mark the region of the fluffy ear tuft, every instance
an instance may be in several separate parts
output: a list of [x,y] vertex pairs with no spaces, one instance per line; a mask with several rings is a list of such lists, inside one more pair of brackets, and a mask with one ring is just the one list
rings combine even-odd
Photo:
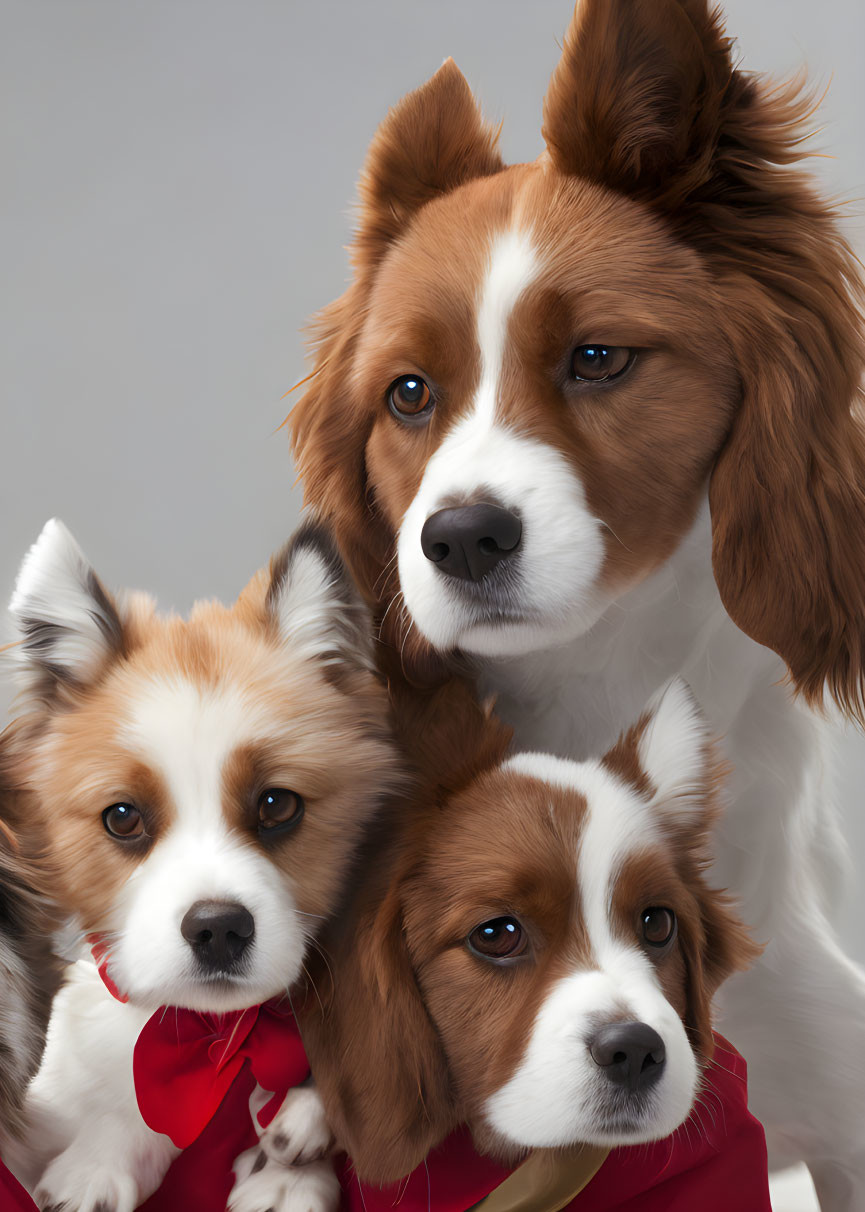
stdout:
[[371,617],[352,582],[328,530],[318,522],[310,521],[303,525],[271,563],[270,582],[266,599],[266,611],[276,624],[280,638],[300,657],[317,661],[335,671],[341,666],[375,671]]
[[106,662],[124,649],[123,628],[115,606],[70,532],[58,519],[52,519],[46,525],[23,561],[9,608],[20,643],[15,652],[27,685],[34,690],[64,682],[84,686],[98,677]]
[[472,179],[493,174],[504,166],[496,146],[497,132],[485,124],[468,84],[452,59],[447,59],[429,81],[402,99],[387,115],[372,140],[360,182],[361,224],[353,252],[359,269],[375,261],[403,229],[420,206]]
[[641,733],[637,742],[637,758],[651,785],[653,802],[664,804],[670,811],[688,814],[692,806],[703,805],[708,798],[713,772],[711,739],[706,721],[687,684],[677,676],[656,694],[647,706]]

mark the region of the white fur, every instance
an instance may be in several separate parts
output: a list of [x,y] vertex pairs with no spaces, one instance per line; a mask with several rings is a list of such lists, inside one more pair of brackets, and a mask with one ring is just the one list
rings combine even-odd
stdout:
[[[587,814],[581,834],[577,871],[581,915],[591,946],[591,958],[556,985],[536,1015],[524,1055],[511,1078],[488,1100],[486,1111],[490,1124],[513,1143],[533,1147],[559,1147],[582,1141],[605,1145],[629,1144],[664,1138],[689,1116],[696,1092],[697,1065],[681,1020],[663,994],[656,970],[636,942],[627,944],[615,936],[611,924],[612,895],[619,870],[627,856],[661,840],[651,804],[595,762],[575,763],[540,754],[519,754],[504,766],[531,778],[579,792],[586,800]],[[665,1044],[666,1062],[663,1074],[653,1088],[640,1122],[622,1131],[602,1126],[609,1083],[589,1054],[590,1039],[604,1021],[619,1017],[645,1023],[658,1032]]]
[[[482,374],[469,414],[457,423],[428,462],[420,488],[400,526],[397,551],[400,582],[408,610],[423,635],[438,648],[460,647],[486,655],[497,651],[504,634],[514,650],[527,651],[536,645],[535,618],[544,623],[552,616],[567,634],[594,621],[602,607],[592,585],[604,559],[602,524],[589,513],[582,486],[559,451],[498,420],[499,391],[509,317],[518,298],[539,272],[539,260],[528,237],[515,228],[494,239],[479,305],[477,325]],[[459,592],[455,593],[421,551],[420,536],[425,521],[451,497],[474,498],[478,491],[519,512],[523,528],[522,547],[506,564],[516,572],[501,614],[493,618],[480,606],[471,607]]]
[[[134,867],[118,905],[112,932],[110,972],[115,982],[139,1004],[153,1009],[166,1004],[223,1012],[259,1003],[287,988],[299,976],[306,938],[284,877],[264,855],[231,832],[223,812],[222,774],[227,757],[238,747],[265,733],[267,717],[239,692],[227,686],[205,690],[188,681],[153,681],[149,692],[131,705],[130,717],[121,730],[120,742],[162,776],[171,798],[176,818],[145,859]],[[217,990],[201,980],[190,948],[179,929],[186,910],[202,899],[242,904],[255,919],[255,934],[249,948],[247,969],[231,980],[231,989]]]
[[25,649],[15,649],[25,681],[32,675],[32,664],[40,664],[44,660],[81,682],[94,675],[110,653],[105,635],[98,622],[99,609],[89,590],[88,579],[91,569],[83,553],[71,533],[58,519],[50,519],[23,560],[9,608],[20,637],[24,624],[36,621],[57,627],[52,645],[34,661]]

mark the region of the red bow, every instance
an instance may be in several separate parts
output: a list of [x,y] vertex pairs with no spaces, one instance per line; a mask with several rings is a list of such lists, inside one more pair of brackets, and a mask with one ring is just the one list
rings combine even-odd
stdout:
[[276,999],[257,1007],[222,1015],[165,1007],[151,1017],[140,1034],[134,1050],[133,1069],[138,1105],[143,1118],[151,1129],[166,1134],[178,1148],[186,1148],[201,1134],[216,1112],[242,1068],[248,1065],[258,1085],[274,1095],[256,1117],[263,1128],[272,1120],[289,1089],[305,1080],[310,1070],[295,1019],[287,1003]]
[[[133,1073],[140,1114],[152,1130],[168,1135],[177,1148],[186,1149],[210,1123],[242,1069],[248,1069],[257,1084],[273,1095],[256,1117],[262,1128],[272,1121],[289,1089],[309,1077],[309,1065],[292,1010],[285,999],[281,998],[224,1015],[174,1007],[161,1007],[143,1027],[133,1051]],[[115,999],[124,1003],[128,1000],[108,974],[109,954],[103,935],[93,934],[86,936],[103,983]]]

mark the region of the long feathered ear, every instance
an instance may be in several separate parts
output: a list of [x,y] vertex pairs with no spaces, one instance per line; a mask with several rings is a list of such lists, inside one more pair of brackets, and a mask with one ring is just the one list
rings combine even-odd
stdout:
[[475,178],[490,175],[504,167],[496,145],[498,133],[485,123],[466,80],[451,58],[423,85],[403,98],[388,114],[378,128],[369,149],[359,185],[361,214],[358,233],[352,250],[354,263],[360,271],[375,263],[389,244],[400,235],[416,211],[426,203]]
[[405,942],[398,883],[380,899],[353,905],[335,932],[322,938],[322,951],[328,958],[316,982],[317,992],[307,998],[299,1017],[311,1068],[339,1147],[348,1152],[359,1180],[380,1185],[400,1179],[422,1162],[427,1153],[457,1125],[459,1115],[450,1097],[445,1057],[417,985]]
[[798,691],[818,706],[826,687],[844,711],[862,720],[865,715],[865,439],[862,426],[862,386],[865,363],[860,266],[838,229],[834,210],[818,196],[809,180],[790,167],[805,155],[802,146],[814,101],[796,82],[781,88],[734,69],[719,13],[702,0],[582,0],[546,100],[544,130],[551,159],[560,171],[579,174],[639,199],[662,215],[679,237],[698,251],[713,273],[720,299],[724,340],[739,365],[742,399],[710,482],[714,571],[724,605],[739,628],[783,657]]
[[110,658],[124,651],[125,639],[122,624],[113,600],[104,588],[72,535],[62,523],[53,518],[46,525],[23,561],[9,609],[20,644],[13,650],[24,686],[33,695],[49,697],[60,686],[84,687],[98,678]]

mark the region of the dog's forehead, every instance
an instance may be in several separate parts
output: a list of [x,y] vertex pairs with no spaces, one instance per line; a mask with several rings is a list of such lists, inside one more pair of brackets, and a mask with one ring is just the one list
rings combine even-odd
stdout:
[[461,883],[461,892],[506,897],[518,894],[531,901],[535,890],[542,892],[544,901],[554,885],[560,890],[556,902],[598,929],[609,914],[613,882],[630,857],[655,849],[663,839],[650,805],[634,786],[598,762],[573,762],[543,754],[522,753],[512,757],[479,779],[452,803],[452,829],[447,841],[438,840],[434,849],[441,858],[440,878]]

